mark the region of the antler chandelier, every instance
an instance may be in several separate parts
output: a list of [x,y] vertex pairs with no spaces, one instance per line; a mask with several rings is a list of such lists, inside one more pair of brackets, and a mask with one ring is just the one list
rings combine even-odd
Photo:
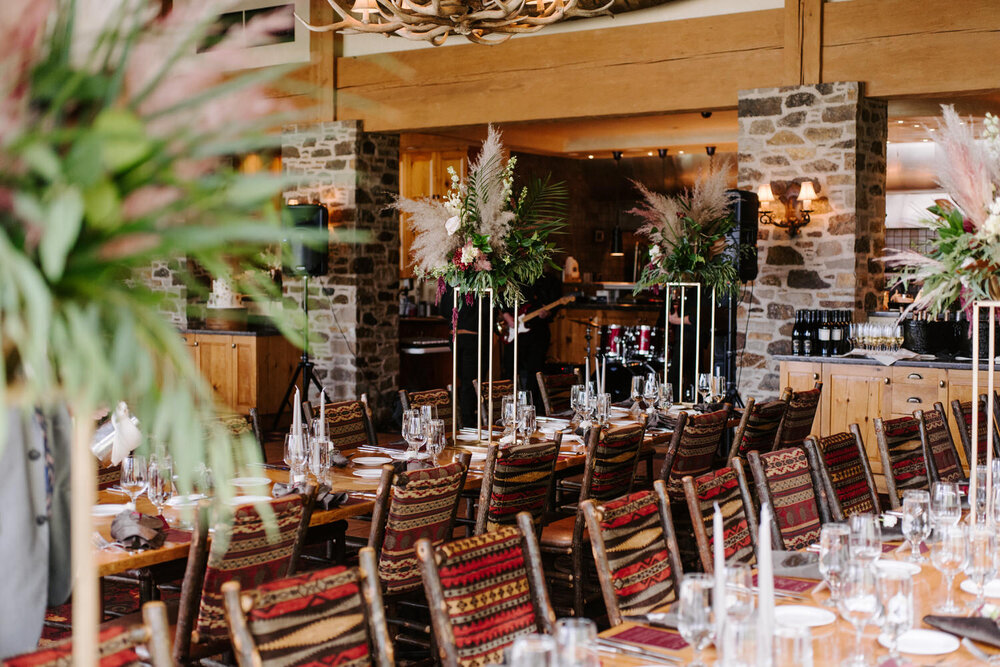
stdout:
[[[355,0],[350,13],[334,0],[326,0],[342,20],[338,22],[320,26],[310,24],[297,17],[309,30],[317,32],[350,31],[365,33],[382,33],[388,36],[394,34],[408,39],[429,41],[436,46],[442,45],[451,34],[458,34],[477,44],[500,44],[515,34],[535,32],[546,26],[570,17],[590,17],[610,14],[609,8],[614,4],[614,0],[594,9],[579,8],[577,0],[493,0]],[[361,16],[360,20],[353,16],[352,12]]]

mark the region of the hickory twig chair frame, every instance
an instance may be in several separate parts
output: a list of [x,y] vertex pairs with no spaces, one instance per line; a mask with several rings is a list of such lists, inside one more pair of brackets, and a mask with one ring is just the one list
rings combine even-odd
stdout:
[[930,475],[919,432],[919,423],[915,417],[910,416],[884,420],[878,417],[873,420],[890,506],[894,510],[900,508],[902,493],[909,489],[929,489]]
[[858,424],[850,424],[849,432],[839,433],[817,439],[813,436],[806,437],[804,445],[810,465],[823,471],[822,479],[828,484],[827,499],[833,521],[841,522],[856,514],[865,513],[880,514],[881,510],[874,479]]
[[[772,543],[775,547],[790,550],[798,550],[819,541],[821,525],[831,521],[826,494],[827,484],[822,478],[822,471],[811,466],[804,450],[800,447],[790,447],[768,453],[750,452],[748,456],[751,470],[761,505],[766,504],[773,509],[775,520],[772,524]],[[758,539],[767,539],[766,535]]]
[[735,434],[727,459],[730,463],[736,455],[745,459],[750,450],[764,452],[772,450],[779,429],[788,407],[788,394],[783,394],[781,398],[774,401],[759,403],[752,397],[748,399]]
[[933,409],[928,411],[916,410],[913,415],[917,419],[923,452],[931,482],[940,481],[962,483],[968,482],[968,478],[964,473],[958,453],[947,421],[947,417],[943,410]]
[[722,513],[727,546],[724,551],[726,560],[754,564],[758,540],[755,505],[750,494],[742,459],[734,458],[728,467],[694,478],[687,476],[683,478],[685,496],[703,571],[710,574],[714,571],[713,532],[714,503],[718,503]]
[[499,443],[492,443],[487,452],[480,492],[474,534],[480,535],[501,525],[512,525],[520,512],[527,510],[538,530],[548,509],[555,478],[555,471],[562,439],[562,433],[556,433],[553,440],[518,445],[501,449]]
[[571,410],[570,405],[570,393],[573,385],[583,384],[579,369],[574,369],[573,373],[553,374],[547,375],[539,371],[535,373],[545,412],[545,416],[552,417]]
[[801,446],[805,438],[810,435],[821,398],[823,381],[816,381],[812,390],[798,391],[792,391],[789,387],[783,392],[783,396],[788,396],[788,406],[782,419],[776,434],[773,450],[783,449],[794,446]]
[[[969,461],[972,455],[972,438],[971,434],[973,401],[961,401],[956,399],[951,402],[952,413],[958,428],[961,444],[966,455],[966,460]],[[988,436],[988,422],[986,413],[987,407],[986,394],[981,394],[978,403],[979,414],[978,421],[978,465],[985,465],[987,458]],[[943,405],[939,402],[934,404],[935,409],[943,413],[944,409]],[[994,456],[1000,456],[1000,452],[995,451]],[[969,467],[971,471],[971,462]]]

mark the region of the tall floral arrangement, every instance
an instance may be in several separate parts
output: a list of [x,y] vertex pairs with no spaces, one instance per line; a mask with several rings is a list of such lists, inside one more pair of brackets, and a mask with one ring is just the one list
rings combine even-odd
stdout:
[[938,131],[930,136],[937,145],[939,161],[937,179],[950,198],[938,200],[928,210],[930,215],[921,223],[933,232],[928,248],[920,254],[911,250],[887,250],[886,263],[902,267],[897,282],[919,281],[923,286],[909,309],[928,311],[933,314],[948,310],[957,303],[960,308],[969,310],[975,300],[1000,299],[1000,119],[987,113],[982,139],[976,139],[973,122],[964,122],[951,106],[944,106]]
[[649,240],[649,260],[643,268],[635,292],[669,282],[699,282],[718,294],[735,293],[739,287],[736,257],[746,249],[742,247],[726,252],[730,243],[726,237],[735,224],[732,209],[733,196],[727,191],[728,164],[724,163],[699,173],[693,188],[675,196],[667,196],[653,192],[640,183],[634,182],[642,197],[641,203],[630,211],[644,220],[644,224],[638,229],[638,234]]
[[417,275],[438,280],[439,295],[447,285],[471,299],[471,294],[492,288],[501,304],[508,304],[521,297],[523,288],[534,283],[552,261],[556,248],[550,237],[565,225],[567,193],[564,183],[552,183],[549,178],[531,180],[515,194],[516,156],[506,159],[500,133],[490,125],[480,153],[470,166],[464,180],[450,167],[450,187],[445,199],[399,199],[397,208],[409,217],[415,236],[411,249]]

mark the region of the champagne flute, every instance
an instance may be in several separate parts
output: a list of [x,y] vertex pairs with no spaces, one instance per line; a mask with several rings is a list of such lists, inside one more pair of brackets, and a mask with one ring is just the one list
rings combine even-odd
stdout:
[[848,565],[842,583],[842,591],[838,605],[842,617],[853,625],[856,633],[855,642],[856,652],[848,664],[860,667],[865,667],[867,663],[865,652],[863,648],[864,628],[868,623],[878,621],[880,614],[880,607],[875,572],[868,564],[852,560]]
[[134,454],[134,453],[122,460],[120,471],[120,483],[122,488],[130,498],[129,509],[136,511],[136,500],[146,486],[147,476],[147,466],[144,457]]
[[903,495],[902,512],[902,532],[910,547],[909,561],[915,563],[925,562],[926,558],[920,553],[920,546],[929,536],[931,531],[930,512],[930,494],[923,490],[906,490]]
[[877,575],[877,586],[879,601],[882,611],[882,634],[887,638],[890,652],[890,658],[898,664],[901,659],[898,648],[898,643],[901,636],[913,627],[914,619],[914,608],[913,585],[912,577],[909,573],[889,570],[882,570]]
[[957,615],[961,609],[953,602],[953,577],[964,568],[968,557],[967,533],[965,526],[945,523],[936,526],[935,530],[938,535],[938,541],[931,544],[931,561],[935,568],[939,570],[945,579],[946,599],[943,605],[936,608],[939,613],[947,615]]
[[415,409],[404,411],[402,429],[402,435],[408,446],[407,458],[416,458],[419,452],[420,447],[426,442],[426,438],[420,411]]
[[819,570],[830,591],[830,598],[822,603],[826,606],[837,606],[840,599],[843,578],[849,562],[849,544],[850,530],[848,525],[844,523],[829,523],[822,526],[820,535]]
[[968,529],[968,552],[964,572],[970,581],[974,583],[977,589],[977,595],[974,605],[974,613],[979,614],[985,604],[985,585],[996,576],[998,571],[997,554],[998,541],[994,530],[984,525],[974,525]]
[[572,424],[578,424],[582,419],[582,415],[584,410],[585,398],[585,385],[575,385],[571,388],[570,399],[570,406],[573,412]]
[[682,637],[693,649],[693,658],[689,664],[693,667],[706,667],[702,657],[702,652],[712,640],[714,625],[712,598],[714,583],[713,576],[701,573],[690,573],[683,576],[680,586],[678,609],[678,629]]
[[849,549],[850,557],[869,566],[881,557],[881,532],[879,523],[875,516],[869,513],[863,513],[849,517],[850,534],[849,541]]
[[173,469],[170,456],[151,456],[147,471],[147,495],[150,501],[156,508],[158,515],[162,516],[164,507],[173,494]]
[[961,517],[961,509],[958,483],[944,482],[934,482],[931,489],[931,517],[936,527],[944,524],[957,525]]

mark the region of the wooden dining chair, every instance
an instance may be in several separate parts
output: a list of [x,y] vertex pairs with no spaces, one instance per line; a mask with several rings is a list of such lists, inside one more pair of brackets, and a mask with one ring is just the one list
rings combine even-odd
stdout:
[[875,432],[891,509],[900,509],[903,492],[910,489],[928,489],[930,477],[920,435],[919,423],[915,417],[909,416],[885,420],[877,416],[874,420]]
[[592,499],[581,501],[581,511],[588,530],[599,582],[609,621],[612,626],[620,625],[625,615],[644,614],[677,599],[682,571],[666,488],[663,480],[655,480],[653,489],[638,491],[608,502],[599,503]]
[[232,435],[238,438],[247,435],[252,435],[261,453],[262,460],[266,462],[266,450],[263,435],[260,427],[258,414],[256,408],[251,408],[246,416],[236,414],[234,415],[226,415],[219,418],[220,421]]
[[455,412],[450,388],[415,391],[399,390],[399,397],[403,411],[430,405],[436,408],[437,418],[444,420],[446,425],[447,437],[451,439],[453,415],[457,420],[457,427],[461,428],[460,412]]
[[823,383],[819,380],[811,390],[799,391],[790,391],[787,408],[776,433],[773,450],[801,446],[805,439],[812,431],[821,396]]
[[[972,455],[972,435],[971,437],[973,405],[972,401],[961,401],[956,399],[951,402],[952,412],[959,432],[961,444],[965,452],[967,461],[971,461]],[[978,406],[977,443],[978,450],[977,465],[985,465],[987,460],[987,449],[989,445],[986,394],[979,396]],[[1000,438],[994,438],[995,447],[994,456],[1000,455],[998,451],[1000,443]],[[943,405],[939,403],[934,403],[935,409],[943,413]]]
[[349,568],[340,566],[275,580],[244,592],[239,581],[230,581],[221,585],[232,648],[239,667],[304,667],[318,665],[337,665],[391,667],[395,664],[393,647],[388,634],[373,549],[364,547],[359,553],[359,568]]
[[97,472],[97,486],[98,490],[106,490],[120,483],[121,471],[121,465],[119,464],[99,468]]
[[498,442],[490,445],[484,467],[476,517],[475,534],[480,535],[502,526],[515,524],[517,515],[523,512],[528,513],[538,531],[548,510],[554,482],[554,474],[562,438],[562,433],[556,433],[554,440],[535,443],[522,444],[501,449]]
[[330,442],[340,451],[355,449],[362,446],[377,445],[378,439],[372,421],[371,412],[368,406],[366,396],[362,395],[360,399],[329,403],[325,404],[325,414],[327,433]]
[[[512,380],[494,380],[492,383],[492,396],[493,402],[492,415],[494,423],[497,423],[501,418],[502,401],[503,397],[514,393],[514,386]],[[481,387],[478,379],[473,379],[473,386],[475,391],[475,395],[479,397],[482,413],[482,426],[489,426],[488,422],[489,418],[489,392],[490,382],[484,382]]]
[[[791,447],[767,453],[750,452],[748,458],[761,506],[766,503],[772,508],[774,517],[771,539],[774,547],[789,550],[799,550],[819,541],[821,525],[831,521],[826,498],[827,484],[823,481],[821,472],[810,465],[804,450],[800,447]],[[758,539],[768,539],[764,534]]]
[[826,495],[831,515],[834,521],[840,522],[851,516],[863,513],[880,514],[880,506],[874,480],[858,424],[850,424],[850,431],[817,438],[810,436],[806,438],[804,447],[811,466],[825,470],[822,478],[830,482]]
[[[645,429],[645,422],[610,428],[591,429],[588,433],[587,452],[578,502],[590,499],[598,503],[603,503],[631,493]],[[560,590],[569,590],[572,594],[572,602],[568,605],[556,604],[557,610],[564,615],[583,616],[586,602],[588,562],[585,557],[589,551],[585,535],[586,523],[578,504],[571,514],[546,525],[542,530],[539,540],[542,553],[552,556],[546,575],[549,580],[560,584]],[[558,566],[558,558],[569,556],[571,566],[568,572]]]
[[684,411],[680,413],[658,477],[666,483],[668,496],[673,503],[684,503],[685,499],[682,480],[686,476],[700,477],[710,471],[720,446],[731,411],[731,405],[727,403],[721,410],[693,416]]
[[787,395],[776,400],[758,403],[752,398],[748,398],[738,426],[734,436],[727,460],[731,462],[734,457],[739,456],[745,459],[750,451],[766,452],[773,449],[778,429],[789,405]]
[[475,667],[504,663],[504,651],[517,637],[532,633],[552,634],[555,619],[545,582],[533,519],[529,513],[523,512],[516,517],[516,525],[500,526],[489,532],[435,546],[427,539],[418,540],[417,549],[426,596],[430,603],[432,624],[439,660],[444,667]]
[[923,411],[919,410],[914,412],[914,416],[917,420],[924,456],[927,463],[927,469],[931,482],[947,482],[964,483],[968,482],[968,477],[964,474],[956,447],[944,412],[936,409]]
[[[154,667],[173,667],[168,628],[168,616],[165,603],[158,601],[144,603],[141,610],[141,623],[126,624],[119,621],[102,627],[98,636],[98,667],[113,667],[148,664]],[[66,667],[75,663],[72,648],[72,639],[67,639],[25,654],[9,657],[3,660],[4,667]]]
[[545,374],[540,371],[536,373],[536,377],[543,404],[545,416],[554,417],[571,416],[571,391],[573,386],[583,383],[578,369],[571,373],[551,374]]
[[742,460],[735,457],[727,467],[695,478],[686,475],[683,480],[686,501],[703,571],[711,574],[714,570],[714,508],[717,503],[723,518],[724,552],[726,561],[754,565],[758,538],[755,506],[751,497]]

